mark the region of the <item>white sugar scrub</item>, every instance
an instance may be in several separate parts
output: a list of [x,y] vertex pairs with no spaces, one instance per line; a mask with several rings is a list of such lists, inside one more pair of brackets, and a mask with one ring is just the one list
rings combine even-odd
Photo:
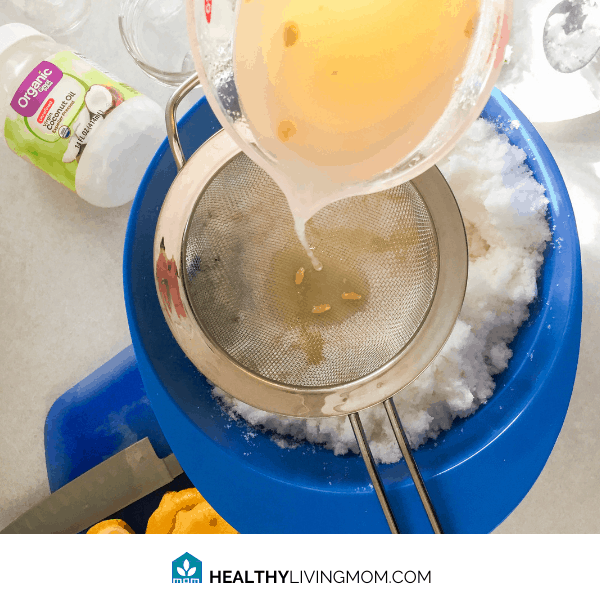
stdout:
[[[492,396],[495,387],[494,376],[507,369],[512,353],[508,346],[529,314],[528,306],[537,295],[537,276],[543,261],[543,253],[551,234],[546,218],[547,202],[544,187],[535,180],[525,161],[525,151],[514,146],[488,122],[480,118],[466,133],[450,155],[438,165],[453,191],[461,210],[467,232],[469,248],[469,274],[464,304],[451,336],[439,355],[417,380],[393,397],[412,447],[416,448],[451,427],[455,419],[472,414]],[[227,413],[235,420],[245,419],[250,426],[270,432],[274,442],[283,447],[294,448],[304,441],[322,445],[338,455],[350,452],[359,453],[349,420],[345,417],[303,420],[278,416],[247,406],[215,386],[213,393]],[[384,407],[380,405],[360,412],[374,457],[378,462],[391,463],[401,459]]]

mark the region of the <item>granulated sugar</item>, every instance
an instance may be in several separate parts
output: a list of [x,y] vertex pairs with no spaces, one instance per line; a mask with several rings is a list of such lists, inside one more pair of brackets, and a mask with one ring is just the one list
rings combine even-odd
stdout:
[[[547,204],[543,186],[537,183],[526,165],[524,151],[510,144],[506,136],[498,134],[492,125],[480,118],[468,131],[451,154],[439,166],[456,196],[464,219],[469,245],[469,275],[464,305],[452,334],[439,356],[417,380],[393,397],[413,449],[451,427],[455,418],[469,416],[491,397],[495,386],[493,377],[507,368],[512,352],[507,346],[514,338],[520,325],[528,318],[528,305],[537,295],[536,278],[543,260],[543,251],[551,236],[545,215]],[[214,394],[221,402],[224,409],[235,419],[243,418],[252,426],[272,432],[273,439],[278,445],[292,448],[304,441],[323,445],[337,454],[359,452],[352,429],[346,417],[304,420],[281,417],[252,408],[236,400],[218,388],[214,388]],[[377,406],[360,413],[375,459],[384,463],[399,461],[400,455],[383,407]]]

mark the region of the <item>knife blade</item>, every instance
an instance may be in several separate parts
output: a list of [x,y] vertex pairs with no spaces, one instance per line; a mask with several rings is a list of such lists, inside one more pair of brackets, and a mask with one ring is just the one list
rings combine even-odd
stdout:
[[167,484],[184,471],[173,454],[162,459],[158,458],[148,438],[146,437],[111,457],[67,484],[31,508],[1,531],[0,534],[35,533],[77,533],[89,527]]

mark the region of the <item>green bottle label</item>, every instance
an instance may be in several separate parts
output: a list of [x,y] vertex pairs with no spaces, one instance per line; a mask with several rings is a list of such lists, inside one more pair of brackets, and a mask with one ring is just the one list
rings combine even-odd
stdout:
[[35,67],[23,81],[11,101],[11,109],[4,125],[4,135],[9,148],[70,189],[75,191],[75,178],[79,161],[89,142],[102,126],[103,121],[112,110],[129,99],[142,94],[132,88],[114,79],[91,64],[81,56],[70,51],[63,51],[52,56]]

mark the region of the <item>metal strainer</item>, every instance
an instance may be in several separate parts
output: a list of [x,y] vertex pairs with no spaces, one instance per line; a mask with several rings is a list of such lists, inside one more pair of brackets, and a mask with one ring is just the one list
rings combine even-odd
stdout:
[[374,486],[392,531],[399,532],[367,443],[358,412],[383,401],[393,428],[435,532],[442,531],[410,451],[391,396],[414,380],[436,356],[450,334],[461,307],[467,280],[467,245],[463,222],[452,192],[436,167],[410,182],[383,192],[341,200],[321,210],[307,223],[306,235],[324,269],[315,272],[297,237],[286,198],[271,178],[244,155],[224,130],[212,136],[186,163],[179,142],[174,114],[180,101],[198,82],[193,77],[174,94],[166,110],[169,138],[179,172],[166,197],[156,226],[154,260],[157,291],[167,323],[185,354],[209,380],[243,402],[269,412],[304,418],[348,415]]

